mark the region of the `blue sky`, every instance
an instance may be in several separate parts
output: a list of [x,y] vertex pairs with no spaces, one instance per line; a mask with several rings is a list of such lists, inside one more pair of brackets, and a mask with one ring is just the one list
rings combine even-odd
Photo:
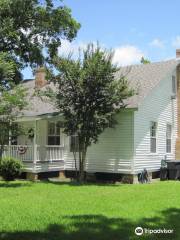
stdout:
[[[76,53],[78,48],[86,46],[86,43],[98,41],[104,47],[113,49],[115,53],[114,57],[114,61],[120,65],[126,65],[138,63],[142,55],[153,61],[157,61],[169,59],[175,57],[175,49],[180,47],[180,19],[179,17],[180,1],[176,0],[153,0],[149,1],[141,0],[89,0],[64,0],[63,3],[72,9],[72,14],[75,19],[81,23],[81,27],[75,40],[71,44],[66,41],[62,41],[62,48],[58,49],[60,54],[66,54],[71,50]],[[23,70],[24,78],[31,78],[32,76],[30,69]],[[54,0],[55,4],[58,5],[60,1],[58,0]]]

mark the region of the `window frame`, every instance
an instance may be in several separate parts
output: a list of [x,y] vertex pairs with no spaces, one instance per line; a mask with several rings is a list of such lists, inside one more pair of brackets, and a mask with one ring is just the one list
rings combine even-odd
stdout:
[[[168,154],[172,153],[172,124],[168,123],[166,125],[166,153],[170,153]],[[170,127],[170,137],[167,135],[169,135],[168,132],[168,127]],[[170,141],[170,152],[168,149],[169,146],[167,145],[169,144],[168,141]]]
[[177,87],[176,76],[174,75],[173,74],[171,80],[172,88],[172,92],[175,96],[177,93]]
[[[10,131],[9,134],[9,144],[15,146],[19,145],[18,144],[18,135],[13,135],[12,131]],[[14,128],[18,128],[18,123],[12,123],[14,126]]]
[[75,134],[70,136],[69,149],[70,152],[79,152],[78,141],[75,140],[75,143],[73,144],[75,144],[72,148],[72,138],[76,138],[75,139],[79,137],[77,136],[79,135]]
[[[152,154],[156,154],[157,152],[157,130],[158,126],[157,122],[153,121],[151,121],[150,124],[150,153]],[[154,131],[154,129],[152,129],[153,125],[154,123],[155,125],[155,134],[152,134],[152,131]],[[153,150],[153,142],[155,139],[155,150]]]
[[[61,126],[57,126],[58,124],[61,125],[59,121],[48,121],[47,128],[47,145],[50,146],[60,146],[62,145],[61,130]],[[52,138],[54,138],[54,143],[56,143],[56,138],[59,138],[59,144],[49,144],[49,140],[50,136]],[[50,134],[49,131],[50,127],[49,129],[50,124],[53,124],[55,128],[55,130],[53,134]],[[57,131],[58,127],[59,129],[59,134]]]

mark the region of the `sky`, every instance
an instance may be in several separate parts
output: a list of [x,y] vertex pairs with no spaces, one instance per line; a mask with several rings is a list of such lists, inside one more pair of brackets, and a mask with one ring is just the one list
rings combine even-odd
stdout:
[[[62,41],[62,45],[59,49],[59,54],[65,55],[72,50],[76,55],[79,47],[83,48],[90,42],[99,42],[102,47],[114,50],[114,57],[113,62],[121,66],[139,63],[142,56],[143,56],[153,62],[175,58],[175,52],[177,48],[180,48],[180,17],[179,19],[180,0],[117,0],[64,0],[63,4],[71,8],[73,17],[79,22],[81,23],[81,28],[78,33],[76,39],[71,43],[65,40]],[[23,74],[25,79],[33,77],[30,69],[24,69]],[[62,4],[60,0],[54,0],[55,6]]]

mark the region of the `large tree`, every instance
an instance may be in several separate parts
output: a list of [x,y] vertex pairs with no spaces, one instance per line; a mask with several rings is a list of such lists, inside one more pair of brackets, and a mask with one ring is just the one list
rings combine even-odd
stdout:
[[143,64],[147,64],[151,63],[149,60],[143,57],[142,57],[140,61],[142,65]]
[[57,58],[54,62],[55,67],[60,73],[52,78],[58,85],[58,90],[56,98],[56,104],[60,111],[64,116],[64,131],[68,136],[77,135],[77,138],[76,138],[78,145],[73,149],[78,152],[79,168],[79,180],[84,181],[84,174],[87,150],[90,145],[97,142],[100,134],[108,127],[112,127],[116,124],[115,117],[116,113],[121,109],[126,107],[124,100],[133,95],[134,91],[128,87],[128,82],[124,76],[115,79],[115,75],[119,68],[112,64],[113,53],[103,50],[98,46],[90,44],[78,60],[74,60],[71,58],[63,59],[65,58]]
[[21,73],[20,73],[23,68],[29,65],[33,68],[45,64],[52,64],[52,59],[58,54],[58,49],[61,45],[61,39],[66,39],[70,41],[74,39],[80,26],[80,24],[72,17],[71,10],[64,5],[60,0],[57,7],[54,5],[52,0],[0,0],[0,156],[1,158],[4,144],[7,143],[9,136],[9,132],[14,135],[18,132],[18,128],[12,124],[16,119],[19,114],[24,107],[27,107],[27,103],[25,100],[25,90],[20,86],[15,86],[16,83],[19,83],[22,78]]
[[80,24],[72,17],[71,10],[62,3],[62,1],[56,2],[59,5],[55,7],[52,0],[0,0],[0,52],[8,52],[9,54],[17,64],[18,67],[16,71],[15,78],[17,83],[21,78],[20,71],[17,71],[28,65],[32,67],[46,63],[51,63],[51,59],[57,54],[58,48],[61,44],[61,38],[68,39],[70,42],[75,37],[80,26]]
[[27,107],[28,105],[25,99],[26,99],[26,89],[24,89],[21,85],[17,86],[13,83],[13,79],[17,69],[15,68],[17,67],[13,60],[12,62],[8,56],[9,55],[4,53],[0,53],[0,82],[4,84],[0,84],[0,161],[4,150],[4,146],[9,143],[8,142],[10,137],[10,132],[12,136],[16,136],[20,134],[21,130],[21,128],[14,124],[14,122],[17,118],[23,109]]

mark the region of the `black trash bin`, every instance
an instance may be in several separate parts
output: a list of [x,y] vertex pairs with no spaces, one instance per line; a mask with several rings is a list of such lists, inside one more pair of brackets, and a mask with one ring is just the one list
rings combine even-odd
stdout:
[[167,161],[168,174],[168,178],[171,180],[175,180],[180,179],[180,160],[175,160],[177,161]]
[[169,179],[168,178],[168,169],[165,167],[161,167],[160,170],[160,179],[161,181]]

